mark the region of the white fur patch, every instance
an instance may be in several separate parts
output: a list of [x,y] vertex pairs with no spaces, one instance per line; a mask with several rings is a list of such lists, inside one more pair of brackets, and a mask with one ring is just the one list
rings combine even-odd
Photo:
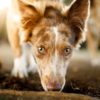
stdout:
[[[51,58],[53,59],[51,65],[50,64],[51,68],[51,69],[53,73],[53,75],[54,73],[56,77],[57,73],[63,77],[65,77],[66,72],[68,67],[67,68],[68,64],[69,63],[64,62],[63,59],[60,59],[57,53],[57,51],[55,51],[55,55]],[[59,36],[60,34],[58,30],[58,27],[54,26],[56,27],[52,27],[52,30],[55,35],[55,46],[56,46],[59,40]]]
[[33,72],[33,73],[37,72],[37,65],[35,61],[33,55],[32,57],[32,53],[30,53],[29,56],[29,65],[28,72]]
[[52,59],[52,62],[50,66],[51,66],[51,69],[54,75],[56,76],[57,72],[57,57],[58,59],[56,52],[55,53],[55,54]]
[[[57,57],[57,52],[55,50],[55,54],[52,59],[53,59],[51,65],[52,72],[56,75],[57,71],[56,65],[57,67],[56,63],[57,65],[58,55]],[[55,35],[55,46],[56,44],[57,43],[59,34],[58,29],[55,25],[53,28],[52,26],[52,30]],[[55,66],[55,67],[54,68],[54,66]]]
[[58,28],[57,27],[53,27],[52,30],[54,32],[55,36],[55,45],[58,40],[59,32],[58,33]]
[[14,67],[12,71],[12,75],[16,77],[20,77],[21,78],[29,76],[28,75],[27,70],[27,66],[26,68],[27,64],[24,56],[23,54],[21,57],[15,59],[14,62]]
[[30,48],[31,50],[31,48],[29,44],[23,44],[22,47],[22,54],[19,58],[15,58],[14,63],[14,67],[12,71],[12,75],[16,77],[17,77],[17,76],[21,78],[26,77],[28,76],[28,72],[35,72],[36,70],[36,64],[31,52]]
[[62,68],[60,68],[60,72],[62,77],[66,77],[64,76],[68,73],[67,72],[69,61],[65,62],[62,63],[64,64],[60,64],[63,66],[59,66]]

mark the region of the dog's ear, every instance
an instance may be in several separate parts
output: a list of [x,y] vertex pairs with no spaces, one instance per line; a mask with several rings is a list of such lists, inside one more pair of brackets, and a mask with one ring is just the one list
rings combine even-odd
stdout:
[[22,42],[25,41],[23,42],[29,41],[30,37],[32,34],[31,33],[33,32],[31,32],[33,28],[34,28],[41,18],[41,14],[39,12],[36,7],[35,8],[33,4],[32,6],[32,2],[28,2],[25,0],[17,0],[19,14],[20,16],[20,27],[23,29],[20,31],[26,32],[21,36],[21,40]]
[[24,14],[24,13],[27,14],[31,14],[36,13],[36,11],[41,15],[45,14],[44,13],[47,1],[43,0],[45,1],[33,0],[17,0],[18,6],[20,11]]
[[28,24],[31,24],[33,26],[32,24],[35,24],[38,20],[40,17],[40,15],[36,8],[30,3],[32,2],[25,2],[25,0],[17,0],[18,4],[18,7],[20,16],[22,23],[25,27],[26,29],[28,25],[31,26]]
[[89,0],[75,0],[71,5],[67,13],[67,20],[68,24],[70,27],[72,32],[70,40],[70,42],[72,42],[75,47],[80,41],[81,40],[82,40],[85,34],[83,34],[83,33],[86,28],[86,26],[87,22],[86,24],[89,14],[89,10],[90,4]]

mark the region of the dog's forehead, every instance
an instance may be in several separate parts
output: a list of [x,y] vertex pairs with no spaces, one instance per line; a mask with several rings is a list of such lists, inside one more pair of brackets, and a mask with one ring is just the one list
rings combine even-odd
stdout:
[[68,29],[65,27],[61,25],[57,26],[55,26],[51,27],[52,31],[52,33],[54,36],[54,40],[56,45],[61,44],[61,45],[68,42],[68,40],[70,36],[70,34],[68,33],[70,33]]
[[65,19],[64,15],[62,15],[61,11],[55,8],[51,7],[47,7],[47,8],[43,17],[37,25],[35,29],[33,30],[34,32],[32,33],[36,34],[36,36],[40,43],[41,42],[54,42],[52,43],[57,42],[58,44],[60,40],[60,42],[63,41],[61,42],[66,41],[67,41],[70,34],[71,33],[70,30],[69,26],[67,25],[67,21]]
[[59,10],[55,8],[51,7],[47,7],[44,14],[45,17],[61,17],[62,13],[61,15],[61,10]]
[[54,24],[65,23],[68,21],[64,19],[66,19],[64,15],[62,14],[62,10],[57,9],[52,7],[47,7],[44,14],[44,18],[48,20],[47,21],[53,22],[49,24]]
[[43,27],[40,28],[39,26],[40,29],[37,30],[39,30],[36,35],[38,43],[41,43],[46,44],[44,43],[50,44],[54,44],[52,45],[57,44],[67,42],[69,37],[70,37],[70,32],[69,28],[65,25],[64,24],[60,24],[55,26],[49,26],[41,28]]

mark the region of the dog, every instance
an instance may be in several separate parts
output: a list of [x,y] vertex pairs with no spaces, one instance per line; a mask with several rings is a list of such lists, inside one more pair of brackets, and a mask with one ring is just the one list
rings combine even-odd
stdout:
[[91,0],[91,13],[88,23],[87,39],[87,46],[89,50],[91,57],[91,64],[96,65],[100,65],[100,58],[99,58],[97,53],[98,49],[98,46],[100,46],[100,23],[99,25],[100,16],[99,12],[100,6],[100,1],[98,0]]
[[21,77],[19,78],[27,77],[29,71],[35,71],[35,67],[40,77],[41,83],[45,91],[61,91],[63,88],[65,84],[65,77],[67,73],[68,64],[72,55],[74,49],[84,40],[87,23],[88,18],[89,14],[90,1],[88,0],[76,0],[74,1],[68,6],[62,3],[57,0],[12,0],[11,7],[8,9],[7,22],[8,38],[14,54],[14,66],[12,71],[12,75],[16,77]]

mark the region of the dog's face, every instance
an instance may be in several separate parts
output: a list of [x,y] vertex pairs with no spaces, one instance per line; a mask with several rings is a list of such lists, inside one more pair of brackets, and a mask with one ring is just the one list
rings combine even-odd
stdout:
[[[45,26],[42,27],[42,25],[37,26],[36,30],[34,28],[33,32],[37,35],[33,36],[36,38],[32,38],[33,47],[34,52],[34,56],[38,65],[39,68],[38,69],[41,79],[42,84],[45,90],[49,89],[50,90],[54,89],[58,89],[58,90],[62,88],[63,85],[64,87],[65,81],[65,77],[67,69],[68,61],[71,56],[73,48],[73,47],[70,42],[70,38],[67,33],[71,32],[70,31],[68,27],[68,29],[65,29],[67,25],[63,22],[61,23],[56,23],[53,25],[47,25],[50,24],[52,22],[53,24],[53,20],[48,18],[44,18],[43,21],[44,24],[44,20],[46,21]],[[37,31],[38,29],[38,32],[36,33],[34,32]],[[40,27],[40,29],[37,28]],[[36,42],[33,41],[35,40]]]
[[[32,45],[33,49],[33,55],[35,59],[38,66],[38,70],[43,88],[47,91],[48,90],[62,90],[64,86],[65,82],[65,78],[70,57],[71,57],[73,50],[83,37],[83,35],[82,33],[85,27],[85,23],[87,19],[88,13],[88,9],[89,3],[88,5],[88,0],[77,0],[77,1],[73,3],[65,13],[62,13],[62,10],[57,8],[53,6],[46,6],[43,15],[39,15],[41,14],[33,7],[28,5],[22,4],[24,2],[20,2],[21,4],[20,8],[22,18],[21,23],[22,26],[27,35],[25,37],[25,41],[30,41]],[[56,2],[56,3],[60,4],[57,2]]]

